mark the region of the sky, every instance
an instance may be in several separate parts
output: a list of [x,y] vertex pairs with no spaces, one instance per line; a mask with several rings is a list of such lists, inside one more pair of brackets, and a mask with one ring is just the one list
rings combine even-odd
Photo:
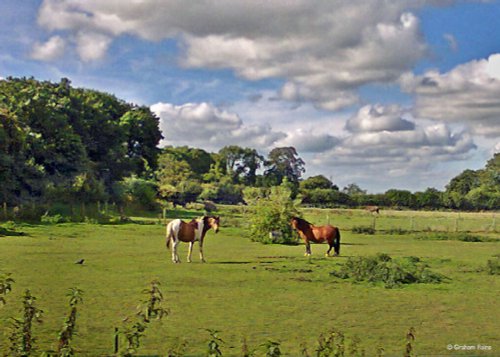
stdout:
[[263,156],[276,147],[293,146],[306,164],[305,177],[322,174],[341,188],[354,182],[372,194],[393,188],[421,191],[431,187],[443,190],[450,179],[467,169],[481,169],[500,147],[500,1],[410,0],[105,0],[0,0],[0,78],[27,76],[57,82],[65,76],[73,85],[111,93],[128,102],[148,106],[159,118],[164,139],[159,145],[190,146],[214,152],[228,145],[256,148]]

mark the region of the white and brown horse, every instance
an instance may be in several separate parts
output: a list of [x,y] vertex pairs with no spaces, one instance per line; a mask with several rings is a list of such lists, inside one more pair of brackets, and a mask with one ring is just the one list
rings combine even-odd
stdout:
[[333,247],[336,256],[340,254],[340,232],[338,228],[331,225],[320,226],[316,226],[299,217],[293,217],[290,222],[293,229],[297,231],[299,235],[303,240],[306,246],[306,256],[310,256],[311,254],[310,242],[317,243],[328,243],[329,249],[325,255],[329,256]]
[[187,258],[187,262],[191,262],[192,250],[195,242],[198,241],[200,249],[200,258],[202,262],[206,262],[203,255],[203,241],[206,234],[209,229],[213,229],[216,234],[219,229],[219,217],[208,216],[204,216],[198,219],[194,219],[187,223],[179,219],[175,219],[168,223],[166,230],[166,243],[168,250],[172,245],[172,261],[175,263],[181,263],[177,252],[177,248],[180,242],[185,242],[189,243],[189,249]]

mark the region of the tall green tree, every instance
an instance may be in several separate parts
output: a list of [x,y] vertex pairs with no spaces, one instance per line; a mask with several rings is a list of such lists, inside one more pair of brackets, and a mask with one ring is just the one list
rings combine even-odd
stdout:
[[266,164],[267,169],[264,174],[266,184],[270,186],[280,185],[285,177],[291,183],[297,186],[302,175],[305,171],[305,162],[299,157],[295,147],[279,147],[271,150],[268,156]]
[[248,148],[244,148],[234,145],[223,147],[218,153],[219,157],[223,166],[225,167],[226,175],[231,178],[233,183],[241,183],[249,185],[255,185],[257,176],[256,172],[261,167],[264,162],[264,157],[259,154],[255,149]]

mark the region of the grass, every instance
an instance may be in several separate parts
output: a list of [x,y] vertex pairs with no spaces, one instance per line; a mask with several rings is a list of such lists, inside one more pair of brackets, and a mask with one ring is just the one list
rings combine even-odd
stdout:
[[[78,309],[77,334],[71,343],[81,355],[110,355],[113,350],[114,329],[123,325],[122,319],[135,313],[137,304],[143,299],[142,292],[155,279],[161,282],[165,307],[170,308],[170,316],[148,327],[139,354],[164,353],[183,343],[188,356],[204,355],[210,337],[206,330],[216,331],[224,343],[221,347],[224,356],[241,356],[242,338],[250,346],[260,346],[267,341],[278,341],[284,355],[298,356],[303,342],[311,350],[321,334],[336,328],[351,338],[358,338],[367,355],[375,355],[378,347],[383,346],[386,355],[403,355],[406,331],[413,326],[416,330],[415,351],[419,354],[447,355],[447,344],[490,344],[494,349],[481,355],[496,355],[500,348],[498,326],[500,315],[495,305],[500,289],[499,276],[489,274],[484,268],[499,252],[498,233],[476,234],[493,240],[471,243],[458,240],[420,240],[409,234],[356,234],[344,229],[343,222],[349,221],[354,226],[368,225],[363,212],[333,216],[332,210],[307,210],[305,216],[313,222],[322,223],[318,218],[330,215],[330,220],[341,228],[343,244],[340,257],[325,259],[326,245],[313,245],[311,259],[303,257],[304,246],[262,245],[249,241],[240,210],[218,212],[222,217],[222,229],[218,234],[208,233],[204,248],[207,264],[186,263],[187,245],[180,246],[181,264],[172,264],[164,240],[164,227],[154,218],[141,220],[142,224],[101,225],[68,223],[52,225],[17,225],[14,230],[26,235],[0,237],[0,271],[11,274],[15,281],[12,292],[6,296],[6,305],[0,308],[0,324],[5,324],[8,317],[18,315],[22,293],[29,288],[44,312],[42,325],[33,327],[41,350],[54,349],[56,336],[67,314],[67,290],[74,287],[84,290],[84,302]],[[450,279],[440,284],[415,284],[393,289],[362,282],[355,283],[334,278],[329,272],[340,269],[350,257],[372,256],[382,252],[396,259],[413,256],[424,260],[433,271]],[[0,335],[0,350],[6,350],[7,339]],[[236,224],[224,225],[225,216]],[[85,259],[84,265],[74,264],[78,259]],[[421,218],[432,221],[432,213]]]

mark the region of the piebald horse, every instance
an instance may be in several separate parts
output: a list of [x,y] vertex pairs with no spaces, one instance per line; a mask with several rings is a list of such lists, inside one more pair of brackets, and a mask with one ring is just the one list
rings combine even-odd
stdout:
[[198,241],[200,250],[200,258],[202,262],[206,262],[203,255],[203,241],[206,234],[209,229],[213,229],[216,234],[219,229],[219,217],[208,216],[204,216],[198,219],[194,219],[187,223],[179,219],[175,219],[168,223],[166,230],[166,243],[168,250],[172,245],[172,261],[175,263],[181,263],[177,252],[177,248],[180,242],[189,242],[189,247],[187,261],[191,263],[192,250],[195,242]]
[[290,222],[293,229],[297,231],[299,235],[304,241],[306,248],[305,256],[310,256],[311,254],[310,242],[317,243],[329,243],[329,249],[325,255],[329,256],[333,247],[336,256],[340,254],[340,232],[338,228],[331,225],[320,226],[316,226],[299,217],[293,217]]

